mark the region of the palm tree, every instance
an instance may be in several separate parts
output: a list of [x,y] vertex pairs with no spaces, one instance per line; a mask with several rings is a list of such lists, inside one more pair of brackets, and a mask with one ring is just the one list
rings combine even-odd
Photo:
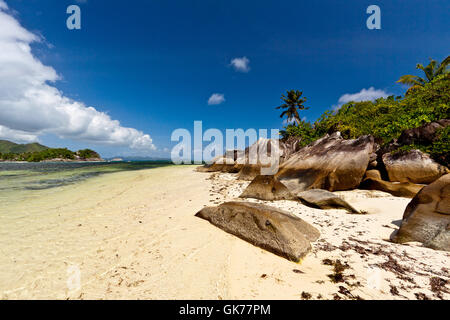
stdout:
[[283,95],[281,98],[285,103],[275,109],[286,109],[281,113],[280,118],[286,116],[288,121],[294,120],[298,125],[301,121],[300,116],[298,110],[307,110],[310,108],[303,105],[308,99],[301,97],[303,92],[296,90],[291,90],[286,92],[287,96]]
[[448,66],[450,63],[450,55],[440,63],[430,58],[430,63],[425,67],[421,64],[417,64],[416,68],[421,70],[425,73],[426,79],[422,78],[418,76],[410,75],[405,75],[400,78],[397,83],[405,84],[411,87],[417,87],[415,86],[423,87],[426,83],[430,82],[438,76],[449,73]]

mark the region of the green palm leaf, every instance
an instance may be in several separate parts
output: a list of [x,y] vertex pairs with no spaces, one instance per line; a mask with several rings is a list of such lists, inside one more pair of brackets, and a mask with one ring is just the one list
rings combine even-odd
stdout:
[[448,67],[450,63],[450,56],[447,56],[441,63],[437,70],[435,75],[437,76],[447,73],[449,73],[450,71],[449,69],[448,71]]
[[410,86],[410,87],[415,86],[423,86],[427,83],[430,82],[438,76],[449,72],[448,67],[450,63],[450,55],[439,64],[438,61],[434,60],[430,58],[430,63],[425,67],[421,64],[417,64],[416,68],[423,71],[425,75],[426,79],[413,75],[405,75],[400,78],[396,83],[401,83]]
[[419,86],[423,86],[426,82],[425,80],[417,76],[411,75],[405,75],[401,77],[400,78],[397,82],[398,83],[400,83],[411,86],[417,85]]
[[286,95],[283,94],[281,97],[282,101],[286,102],[280,106],[276,107],[276,109],[286,109],[281,113],[280,118],[286,117],[288,121],[294,120],[298,124],[301,122],[300,117],[299,110],[306,110],[310,108],[305,107],[304,104],[307,99],[302,97],[303,92],[296,90],[291,90],[286,92]]

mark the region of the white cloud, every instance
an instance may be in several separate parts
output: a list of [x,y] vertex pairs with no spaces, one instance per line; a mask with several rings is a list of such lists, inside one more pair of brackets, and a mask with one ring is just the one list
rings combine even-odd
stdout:
[[376,89],[373,87],[368,88],[370,89],[364,89],[364,88],[359,92],[351,94],[345,94],[340,97],[338,103],[339,104],[334,106],[333,105],[334,109],[338,109],[343,105],[349,102],[373,101],[377,99],[382,97],[385,98],[389,96],[390,96],[390,94],[380,89]]
[[0,118],[1,134],[5,137],[15,138],[27,141],[40,135],[49,133],[65,138],[101,144],[151,150],[156,149],[149,135],[135,129],[121,126],[119,121],[111,119],[109,115],[83,103],[69,98],[51,84],[60,79],[54,68],[42,64],[32,53],[30,43],[41,41],[39,37],[22,27],[14,17],[5,12],[7,7],[4,1],[0,0]]
[[208,100],[208,105],[218,105],[224,102],[225,102],[225,98],[223,94],[215,93],[213,94],[212,94]]
[[0,125],[0,139],[8,140],[12,140],[16,142],[25,143],[35,142],[39,140],[38,139],[37,135],[31,134],[23,131],[17,130],[13,130],[6,127]]
[[239,72],[243,72],[246,73],[250,71],[250,66],[249,68],[250,60],[246,57],[243,57],[239,58],[235,58],[231,61],[230,65],[233,66],[234,69]]

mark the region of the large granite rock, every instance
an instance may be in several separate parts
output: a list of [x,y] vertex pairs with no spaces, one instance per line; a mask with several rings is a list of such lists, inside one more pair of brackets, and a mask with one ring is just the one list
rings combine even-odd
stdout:
[[402,152],[395,154],[387,153],[383,155],[382,159],[391,182],[408,182],[422,184],[427,184],[431,183],[439,178],[443,175],[449,172],[448,168],[441,165],[431,159],[429,155],[417,150],[412,150],[408,152]]
[[[441,133],[440,135],[441,130],[449,126],[450,124],[450,119],[443,119],[441,120],[427,123],[419,127],[411,129],[404,130],[401,134],[399,138],[392,141],[387,145],[383,146],[383,147],[378,154],[380,155],[380,161],[383,154],[387,153],[394,152],[403,146],[417,145],[428,146],[433,145],[436,141],[440,139]],[[434,155],[434,160],[444,166],[449,167],[450,160],[450,156],[448,152],[438,155]]]
[[276,164],[275,169],[276,171],[278,168],[280,163],[282,163],[286,157],[285,150],[291,150],[282,141],[273,139],[268,139],[260,138],[257,142],[246,149],[244,159],[238,159],[237,163],[243,164],[237,178],[240,180],[244,180],[251,181],[259,175],[270,175],[277,172],[270,170],[272,163],[270,159],[273,157],[273,163]]
[[265,176],[259,175],[252,181],[240,196],[242,198],[252,198],[271,201],[276,200],[296,200],[297,198],[289,192],[286,186],[281,183],[278,179],[273,176]]
[[251,181],[259,175],[261,175],[261,170],[262,166],[259,164],[243,164],[238,174],[238,180],[242,180]]
[[[238,179],[252,181],[257,175],[271,175],[275,174],[280,164],[287,160],[293,154],[300,149],[299,145],[300,139],[291,137],[283,141],[276,139],[269,139],[261,138],[255,143],[244,150],[234,150],[228,151],[225,155],[216,157],[211,163],[197,168],[198,172],[219,172],[238,173]],[[274,171],[270,169],[273,165]]]
[[366,178],[359,186],[360,189],[371,190],[377,190],[389,193],[393,195],[398,197],[413,198],[425,185],[420,185],[407,182],[400,183],[396,182],[390,182],[375,178]]
[[414,241],[421,242],[426,246],[434,249],[450,251],[450,174],[447,174],[421,190],[408,205],[404,214],[402,224],[398,232],[392,239],[398,243],[402,243]]
[[373,170],[370,170],[366,171],[364,178],[371,178],[377,180],[382,180],[382,178],[381,174],[379,170],[371,169]]
[[331,209],[333,208],[344,209],[351,213],[360,213],[360,212],[340,197],[331,192],[325,190],[319,189],[314,189],[310,190],[304,191],[297,194],[298,198],[304,203],[310,206],[316,207],[322,209]]
[[293,154],[300,150],[301,148],[300,141],[301,143],[301,138],[292,136],[290,136],[286,139],[282,140],[280,140],[280,147],[282,148],[283,152],[281,156],[281,163],[285,161],[290,158]]
[[288,160],[281,165],[276,177],[294,194],[311,189],[322,189],[330,191],[345,190],[353,189],[359,186],[370,161],[374,155],[374,140],[372,136],[363,136],[357,139],[350,140],[346,140],[342,138],[339,132],[328,135],[303,148],[299,151],[291,156]]
[[235,173],[239,172],[240,168],[238,170],[236,167],[239,154],[244,152],[237,150],[228,150],[224,155],[218,156],[213,159],[210,164],[205,164],[207,165],[197,167],[195,171],[202,172],[224,172]]
[[238,180],[252,180],[257,176],[262,174],[267,175],[273,174],[277,171],[270,171],[271,166],[278,170],[279,164],[286,160],[290,155],[298,149],[298,140],[294,139],[284,142],[277,139],[269,139],[261,138],[255,143],[244,150],[233,150],[227,151],[225,155],[218,156],[209,164],[197,168],[196,170],[200,172],[218,172],[239,173]]
[[295,217],[284,211],[264,205],[244,202],[228,202],[215,207],[206,207],[196,214],[196,216],[207,220],[214,225],[254,245],[262,248],[293,261],[298,261],[302,258],[310,251],[311,247],[310,242],[317,240],[320,234],[318,230],[306,222],[299,218]]
[[432,143],[436,140],[437,136],[437,131],[450,125],[450,119],[442,119],[442,120],[431,122],[419,127],[403,131],[399,138],[398,137],[397,143],[401,145],[409,145],[414,144],[419,145],[419,144],[423,145],[427,145]]

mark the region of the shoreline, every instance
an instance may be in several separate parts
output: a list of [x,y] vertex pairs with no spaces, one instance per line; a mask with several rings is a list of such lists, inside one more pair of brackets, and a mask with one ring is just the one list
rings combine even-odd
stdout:
[[[17,163],[21,164],[38,163],[120,163],[141,162],[168,162],[172,163],[171,159],[151,160],[109,160],[104,159],[100,160],[66,160],[62,161],[56,160],[46,160],[37,162],[19,161],[8,161],[0,160],[0,163]],[[191,164],[185,164],[188,166]]]
[[19,163],[23,164],[36,163],[107,163],[112,162],[114,161],[100,160],[54,160],[47,160],[35,162],[31,161],[4,161],[0,160],[0,163]]
[[[92,178],[26,203],[17,204],[8,214],[0,216],[0,243],[3,253],[0,260],[0,298],[5,299],[302,299],[309,297],[313,299],[416,299],[427,297],[431,299],[450,298],[447,292],[433,292],[429,282],[434,276],[450,281],[447,267],[450,263],[450,253],[425,248],[418,244],[399,245],[389,241],[390,234],[397,229],[404,210],[410,199],[393,197],[382,192],[357,190],[337,193],[357,208],[369,211],[368,215],[351,215],[342,210],[323,210],[310,208],[293,201],[271,201],[245,200],[265,204],[289,211],[315,226],[321,233],[319,240],[312,243],[313,249],[300,263],[296,264],[252,245],[217,228],[194,215],[205,206],[213,206],[236,199],[249,182],[236,180],[236,175],[223,173],[200,173],[195,171],[196,166],[170,166],[146,170],[119,172]],[[343,272],[344,282],[333,283],[329,278],[334,266],[324,263],[327,259],[333,262],[338,260],[349,267]],[[80,272],[81,287],[69,290],[67,282],[75,273]]]

